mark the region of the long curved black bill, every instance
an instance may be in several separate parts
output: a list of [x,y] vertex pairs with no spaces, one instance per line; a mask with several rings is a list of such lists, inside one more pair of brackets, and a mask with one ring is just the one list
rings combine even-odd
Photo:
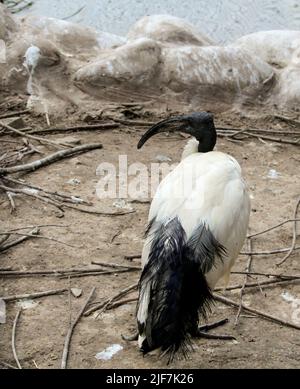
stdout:
[[[167,131],[173,132],[176,131],[180,131],[184,129],[180,127],[188,124],[188,119],[189,119],[188,115],[179,115],[181,116],[177,116],[163,120],[157,123],[149,129],[146,132],[141,138],[138,143],[137,148],[140,149],[147,141],[149,139],[153,136],[159,133]],[[171,125],[174,124],[176,125]]]

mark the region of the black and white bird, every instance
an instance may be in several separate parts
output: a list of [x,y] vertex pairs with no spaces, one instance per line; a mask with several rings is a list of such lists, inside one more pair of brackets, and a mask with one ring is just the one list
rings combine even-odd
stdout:
[[153,126],[143,135],[138,144],[139,149],[154,135],[166,131],[179,131],[192,135],[183,152],[181,161],[174,170],[161,181],[151,204],[145,242],[142,254],[142,272],[139,283],[139,295],[137,308],[138,342],[140,349],[144,354],[159,347],[162,352],[172,355],[180,349],[185,355],[189,348],[191,337],[196,336],[200,319],[206,318],[213,300],[212,292],[217,282],[222,278],[229,279],[230,271],[241,249],[245,239],[249,220],[250,202],[246,185],[241,173],[241,169],[237,161],[229,155],[218,151],[213,151],[217,137],[212,114],[205,112],[196,112],[191,114],[176,116],[162,121]]

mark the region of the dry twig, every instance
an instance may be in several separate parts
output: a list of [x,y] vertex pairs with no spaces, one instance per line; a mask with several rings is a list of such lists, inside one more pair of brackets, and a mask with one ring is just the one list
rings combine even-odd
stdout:
[[[281,325],[300,330],[300,326],[297,325],[293,323],[286,321],[264,312],[253,308],[248,307],[243,304],[242,305],[242,309],[249,312],[259,316],[263,318]],[[214,299],[227,305],[228,305],[239,308],[239,303],[236,302],[226,297],[216,294],[214,294]]]
[[113,303],[120,298],[123,297],[133,290],[134,290],[137,288],[138,284],[136,283],[132,285],[131,285],[120,292],[118,293],[114,296],[94,306],[87,310],[84,314],[84,316],[88,316],[92,313],[98,310],[100,310],[97,315],[97,318],[107,307],[107,306]]
[[108,263],[96,261],[92,261],[91,264],[107,267],[117,268],[121,268],[135,270],[141,270],[141,267],[139,266],[135,266],[121,265],[113,263]]
[[32,237],[37,234],[38,234],[39,230],[36,228],[33,229],[33,230],[29,232],[26,236],[23,236],[13,241],[9,242],[5,243],[7,244],[2,244],[0,247],[0,252],[1,252],[5,251],[14,246]]
[[15,295],[12,295],[1,297],[5,302],[18,300],[25,299],[33,299],[47,296],[60,294],[64,293],[69,290],[66,288],[63,289],[49,290],[48,291],[31,293]]
[[251,254],[252,250],[252,242],[251,238],[248,238],[248,248],[250,252],[247,263],[246,268],[246,272],[242,286],[240,290],[240,302],[234,325],[236,326],[238,323],[240,315],[242,310],[243,300],[243,296],[246,284],[247,284],[248,279],[249,275],[248,273],[250,272],[251,268],[252,260],[253,258]]
[[49,155],[44,158],[30,163],[4,168],[0,168],[0,174],[5,174],[14,173],[22,171],[31,172],[36,170],[42,167],[58,161],[65,158],[73,156],[80,153],[86,152],[91,150],[100,149],[103,147],[101,143],[90,144],[82,145],[71,148],[65,150],[61,150]]
[[297,216],[298,210],[300,203],[300,198],[299,198],[296,205],[294,212],[294,217],[293,230],[293,234],[292,243],[290,248],[288,252],[285,256],[277,265],[278,266],[282,265],[289,257],[295,249],[297,234]]
[[69,349],[70,344],[72,335],[75,327],[79,321],[85,310],[94,293],[95,289],[95,287],[93,287],[88,297],[77,316],[74,321],[70,326],[66,336],[64,346],[61,364],[61,369],[66,369],[67,365],[67,364]]
[[40,137],[34,136],[10,126],[0,121],[0,127],[2,127],[10,131],[11,132],[15,133],[24,137],[38,141],[41,143],[57,147],[70,147],[70,144],[66,144],[48,140]]
[[17,325],[20,315],[22,311],[22,309],[18,310],[18,311],[14,320],[12,332],[12,339],[11,341],[14,358],[19,369],[22,369],[22,367],[19,361],[18,356],[16,350],[15,342],[16,336],[16,331]]

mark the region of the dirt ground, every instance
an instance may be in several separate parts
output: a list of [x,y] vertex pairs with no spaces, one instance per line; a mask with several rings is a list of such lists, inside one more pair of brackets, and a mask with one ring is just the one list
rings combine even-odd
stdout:
[[[54,224],[64,226],[43,228],[42,234],[62,241],[74,247],[42,239],[30,239],[0,254],[0,268],[11,267],[15,270],[35,270],[95,267],[90,261],[114,262],[125,265],[139,264],[139,260],[127,261],[123,256],[141,253],[149,203],[128,203],[136,212],[121,216],[104,216],[87,214],[66,208],[63,216],[52,206],[25,196],[15,196],[17,210],[11,214],[10,205],[4,193],[0,193],[0,208],[1,232],[25,225]],[[115,211],[119,210],[113,205],[115,199],[98,199],[95,189],[98,179],[95,168],[103,161],[118,164],[119,154],[128,155],[128,164],[138,161],[148,165],[159,155],[166,155],[178,163],[186,139],[180,136],[162,134],[154,138],[139,152],[136,147],[138,141],[145,128],[124,126],[115,129],[103,131],[98,130],[46,135],[48,139],[56,140],[71,136],[85,143],[102,142],[103,148],[55,163],[23,176],[26,181],[50,190],[79,196],[92,202],[97,209]],[[236,341],[199,339],[194,341],[194,350],[187,359],[176,359],[169,367],[174,368],[298,368],[300,364],[300,331],[243,313],[238,325],[234,326],[236,309],[217,302],[208,321],[229,318],[229,324],[215,331],[235,335]],[[300,190],[299,178],[300,164],[299,147],[251,138],[234,143],[224,138],[218,138],[217,148],[235,157],[241,166],[252,196],[252,208],[250,224],[251,232],[258,232],[292,217]],[[82,318],[75,329],[71,343],[68,368],[160,368],[168,366],[155,353],[142,357],[136,343],[123,341],[120,335],[132,333],[135,328],[135,302],[102,313],[96,320],[94,315]],[[35,305],[23,310],[17,327],[16,346],[21,365],[25,368],[60,368],[64,340],[69,326],[70,308],[68,293],[35,299]],[[93,301],[101,301],[112,296],[138,280],[139,272],[130,272],[75,278],[61,280],[56,277],[0,278],[0,295],[10,295],[70,287],[82,288],[83,294],[80,298],[71,297],[72,318],[80,310],[92,287],[96,287]],[[292,285],[247,289],[244,298],[245,304],[296,324],[300,325],[300,300],[292,302],[281,296],[286,291],[296,299],[300,292],[300,285]],[[285,254],[254,256],[252,271],[289,274],[300,274],[299,251],[295,251],[279,269],[276,264]],[[287,123],[252,119],[237,111],[216,113],[215,120],[218,126],[276,128],[289,128]],[[253,251],[259,251],[290,247],[292,237],[292,224],[288,223],[277,229],[253,239]],[[19,307],[19,301],[7,302],[7,324],[0,324],[0,361],[15,365],[11,347],[12,324]],[[50,125],[82,125],[83,119],[92,123],[99,121],[99,111],[88,116],[72,114],[68,119],[58,119]],[[148,108],[138,112],[139,120],[149,120],[154,121],[167,116],[166,112]],[[99,360],[94,356],[112,344],[119,344],[124,348],[108,360]],[[33,127],[46,126],[44,117],[26,114],[24,118],[25,123]],[[240,255],[233,270],[244,272],[248,256]],[[239,301],[239,289],[223,293],[229,298]],[[244,277],[240,275],[232,275],[229,285],[241,283]],[[279,174],[276,178],[267,178],[271,168]],[[54,152],[35,142],[41,151]],[[128,119],[135,119],[131,112],[125,112]],[[1,140],[18,139],[2,135]],[[78,184],[67,183],[71,179],[78,179]],[[34,155],[23,161],[30,161],[39,157]],[[119,108],[114,114],[125,116]],[[265,280],[263,276],[250,281]],[[7,112],[3,106],[0,114]]]

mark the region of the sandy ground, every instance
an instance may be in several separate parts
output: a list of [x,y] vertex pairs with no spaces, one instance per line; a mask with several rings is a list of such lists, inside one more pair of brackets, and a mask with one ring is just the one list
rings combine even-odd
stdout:
[[[6,196],[1,192],[0,200],[1,231],[27,225],[50,224],[59,224],[65,227],[46,227],[42,233],[77,247],[71,247],[48,240],[31,239],[1,254],[1,269],[10,266],[15,270],[37,270],[88,267],[92,261],[112,262],[122,264],[139,264],[139,260],[128,262],[123,256],[141,253],[149,203],[130,203],[136,212],[123,216],[105,217],[97,215],[90,215],[67,209],[62,218],[54,207],[29,198],[19,197],[15,198],[17,209],[12,215]],[[242,314],[238,326],[234,327],[235,309],[217,302],[208,321],[227,317],[231,321],[217,332],[235,335],[237,341],[227,341],[200,339],[194,341],[194,350],[188,360],[176,359],[170,367],[179,368],[297,368],[300,364],[300,348],[299,331],[258,318]],[[95,188],[97,181],[96,168],[103,161],[117,163],[119,154],[127,154],[129,163],[139,161],[149,166],[160,153],[170,157],[173,163],[179,161],[182,149],[186,140],[179,136],[160,135],[150,141],[142,151],[136,150],[136,145],[144,129],[123,126],[116,130],[68,133],[83,143],[102,142],[104,148],[53,164],[23,177],[27,181],[47,189],[80,196],[92,202],[97,209],[118,210],[113,206],[114,200],[101,200],[97,198]],[[299,147],[255,140],[246,140],[240,143],[234,143],[219,137],[217,148],[230,154],[239,161],[249,186],[252,198],[251,231],[257,232],[292,217],[299,193],[299,172],[300,164]],[[121,334],[131,333],[135,328],[135,303],[130,303],[106,312],[96,319],[93,315],[81,319],[73,334],[68,364],[69,368],[157,368],[166,367],[166,363],[153,354],[142,357],[135,342],[130,343],[121,339]],[[38,298],[35,306],[23,310],[17,328],[16,348],[23,368],[56,368],[60,366],[65,336],[69,325],[70,309],[68,294]],[[295,298],[300,294],[299,284],[269,288],[247,290],[244,299],[245,304],[300,325],[300,300],[293,303],[286,301],[282,296],[282,292],[288,292]],[[97,287],[93,301],[99,301],[112,296],[138,280],[138,272],[71,278],[71,287],[83,288],[83,295],[79,298],[71,297],[72,318],[80,310],[92,287]],[[69,287],[69,280],[51,277],[33,277],[29,278],[0,278],[0,295],[9,295]],[[275,264],[284,254],[254,257],[252,270],[258,272],[281,272],[285,274],[300,274],[299,255],[299,251],[293,253],[283,266],[278,269]],[[254,251],[290,247],[293,225],[288,224],[253,240]],[[13,321],[19,307],[17,302],[7,303],[7,323],[0,325],[0,361],[15,365],[11,348],[11,337]],[[248,119],[237,113],[223,113],[215,114],[218,125],[251,126],[268,125],[271,129],[276,123],[263,123]],[[94,355],[112,344],[119,344],[124,348],[108,361],[97,360]],[[44,118],[25,115],[24,120],[34,128],[44,124]],[[82,124],[82,118],[75,115],[72,119],[58,121],[52,125]],[[240,255],[233,269],[244,271],[248,257]],[[145,112],[141,120],[157,120],[161,113],[150,112]],[[223,293],[238,302],[239,289]],[[230,285],[243,281],[243,276],[232,275]],[[266,178],[270,169],[278,171],[278,179]],[[67,135],[56,134],[46,137],[57,140]],[[67,182],[74,177],[81,182],[75,186]],[[49,152],[45,147],[39,146],[41,150]],[[35,155],[27,160],[37,159]]]

